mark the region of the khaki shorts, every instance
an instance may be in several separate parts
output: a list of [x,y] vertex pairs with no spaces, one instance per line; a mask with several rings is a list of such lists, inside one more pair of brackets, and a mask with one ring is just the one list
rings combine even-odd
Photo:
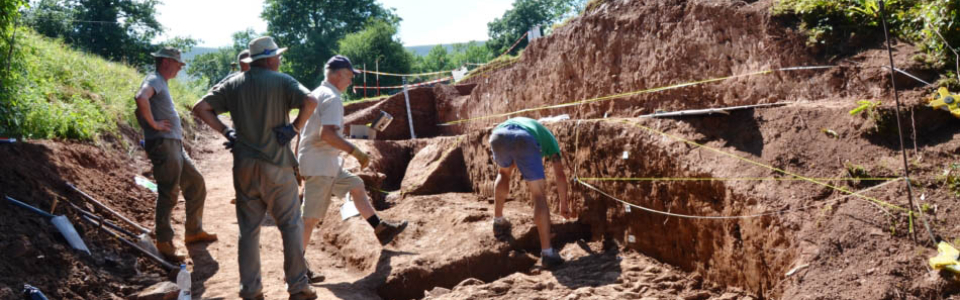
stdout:
[[355,175],[345,171],[341,168],[337,177],[315,176],[305,176],[304,193],[304,201],[302,205],[302,218],[308,218],[323,219],[331,202],[331,197],[336,196],[343,199],[349,191],[355,188],[363,188],[364,184],[361,178]]

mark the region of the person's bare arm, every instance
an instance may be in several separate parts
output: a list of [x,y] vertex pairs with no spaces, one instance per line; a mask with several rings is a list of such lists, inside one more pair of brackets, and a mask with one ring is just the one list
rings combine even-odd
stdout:
[[150,106],[149,99],[154,95],[155,91],[153,88],[148,85],[143,85],[134,98],[137,105],[137,112],[147,123],[152,129],[159,131],[171,131],[172,125],[169,120],[154,120]]
[[568,189],[567,178],[565,174],[563,163],[558,154],[553,158],[551,160],[553,168],[560,201],[560,214],[566,218],[573,218],[574,216],[570,206],[567,190]]
[[335,148],[345,152],[350,153],[354,150],[355,146],[351,143],[340,136],[337,132],[339,130],[338,126],[334,125],[323,125],[321,131],[321,140],[328,143]]
[[218,132],[223,133],[227,126],[218,118],[216,113],[213,107],[208,103],[200,99],[194,106],[192,110],[193,114],[200,119],[214,130]]
[[299,109],[298,114],[296,118],[293,122],[294,127],[299,131],[303,129],[307,121],[314,112],[319,103],[317,99],[312,95],[307,95],[304,99],[303,103]]

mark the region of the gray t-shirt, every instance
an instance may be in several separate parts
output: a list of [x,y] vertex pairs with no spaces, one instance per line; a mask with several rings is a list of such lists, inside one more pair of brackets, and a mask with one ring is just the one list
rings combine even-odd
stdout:
[[166,132],[158,131],[152,128],[140,114],[136,113],[138,122],[143,131],[145,140],[150,140],[163,138],[168,139],[182,140],[183,136],[180,117],[176,110],[165,79],[159,73],[155,72],[148,75],[143,81],[140,88],[147,87],[153,88],[154,94],[149,100],[151,112],[156,123],[162,120],[168,120],[171,125],[171,130]]

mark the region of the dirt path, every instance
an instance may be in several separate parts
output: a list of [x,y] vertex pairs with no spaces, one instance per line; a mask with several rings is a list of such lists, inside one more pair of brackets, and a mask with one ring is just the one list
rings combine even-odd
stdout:
[[[220,140],[212,139],[203,148],[217,149],[201,158],[199,165],[206,181],[208,193],[204,213],[204,229],[218,234],[220,241],[208,244],[191,245],[188,249],[191,267],[195,299],[236,299],[239,288],[239,274],[237,260],[238,225],[234,205],[230,203],[235,196],[233,185],[232,165],[233,159],[230,153],[220,148]],[[369,290],[351,289],[351,283],[363,278],[364,274],[341,265],[331,265],[329,256],[315,245],[308,247],[307,259],[313,269],[323,270],[328,279],[322,284],[335,286],[330,288],[315,286],[320,299],[379,299],[377,295]],[[272,219],[267,218],[261,231],[261,254],[263,291],[266,299],[284,299],[288,296],[283,278],[282,240],[279,232],[273,224]],[[182,205],[178,205],[174,215],[177,222],[181,224],[184,214]],[[180,249],[184,249],[182,243],[182,225],[177,225],[179,236],[175,239]],[[315,231],[314,241],[319,239],[320,232]],[[343,286],[343,290],[336,289]]]

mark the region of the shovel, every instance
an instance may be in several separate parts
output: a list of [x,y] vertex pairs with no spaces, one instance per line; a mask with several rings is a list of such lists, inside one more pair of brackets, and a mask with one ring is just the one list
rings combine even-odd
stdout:
[[113,215],[141,232],[141,234],[137,235],[137,244],[142,248],[155,255],[159,255],[159,251],[157,249],[150,236],[150,230],[133,221],[114,210],[82,191],[77,187],[70,183],[66,183],[67,186],[84,197],[88,202],[93,204],[99,208]]
[[51,222],[65,238],[72,248],[86,252],[89,256],[90,252],[70,221],[64,215],[56,216],[24,203],[7,196],[4,196],[7,200],[16,205],[29,210],[42,216],[49,218]]
[[98,222],[99,226],[105,225],[128,236],[137,240],[136,245],[144,251],[158,257],[161,255],[149,235],[145,233],[138,235],[125,229],[94,214],[79,207],[71,202],[67,202],[69,205],[84,216]]

